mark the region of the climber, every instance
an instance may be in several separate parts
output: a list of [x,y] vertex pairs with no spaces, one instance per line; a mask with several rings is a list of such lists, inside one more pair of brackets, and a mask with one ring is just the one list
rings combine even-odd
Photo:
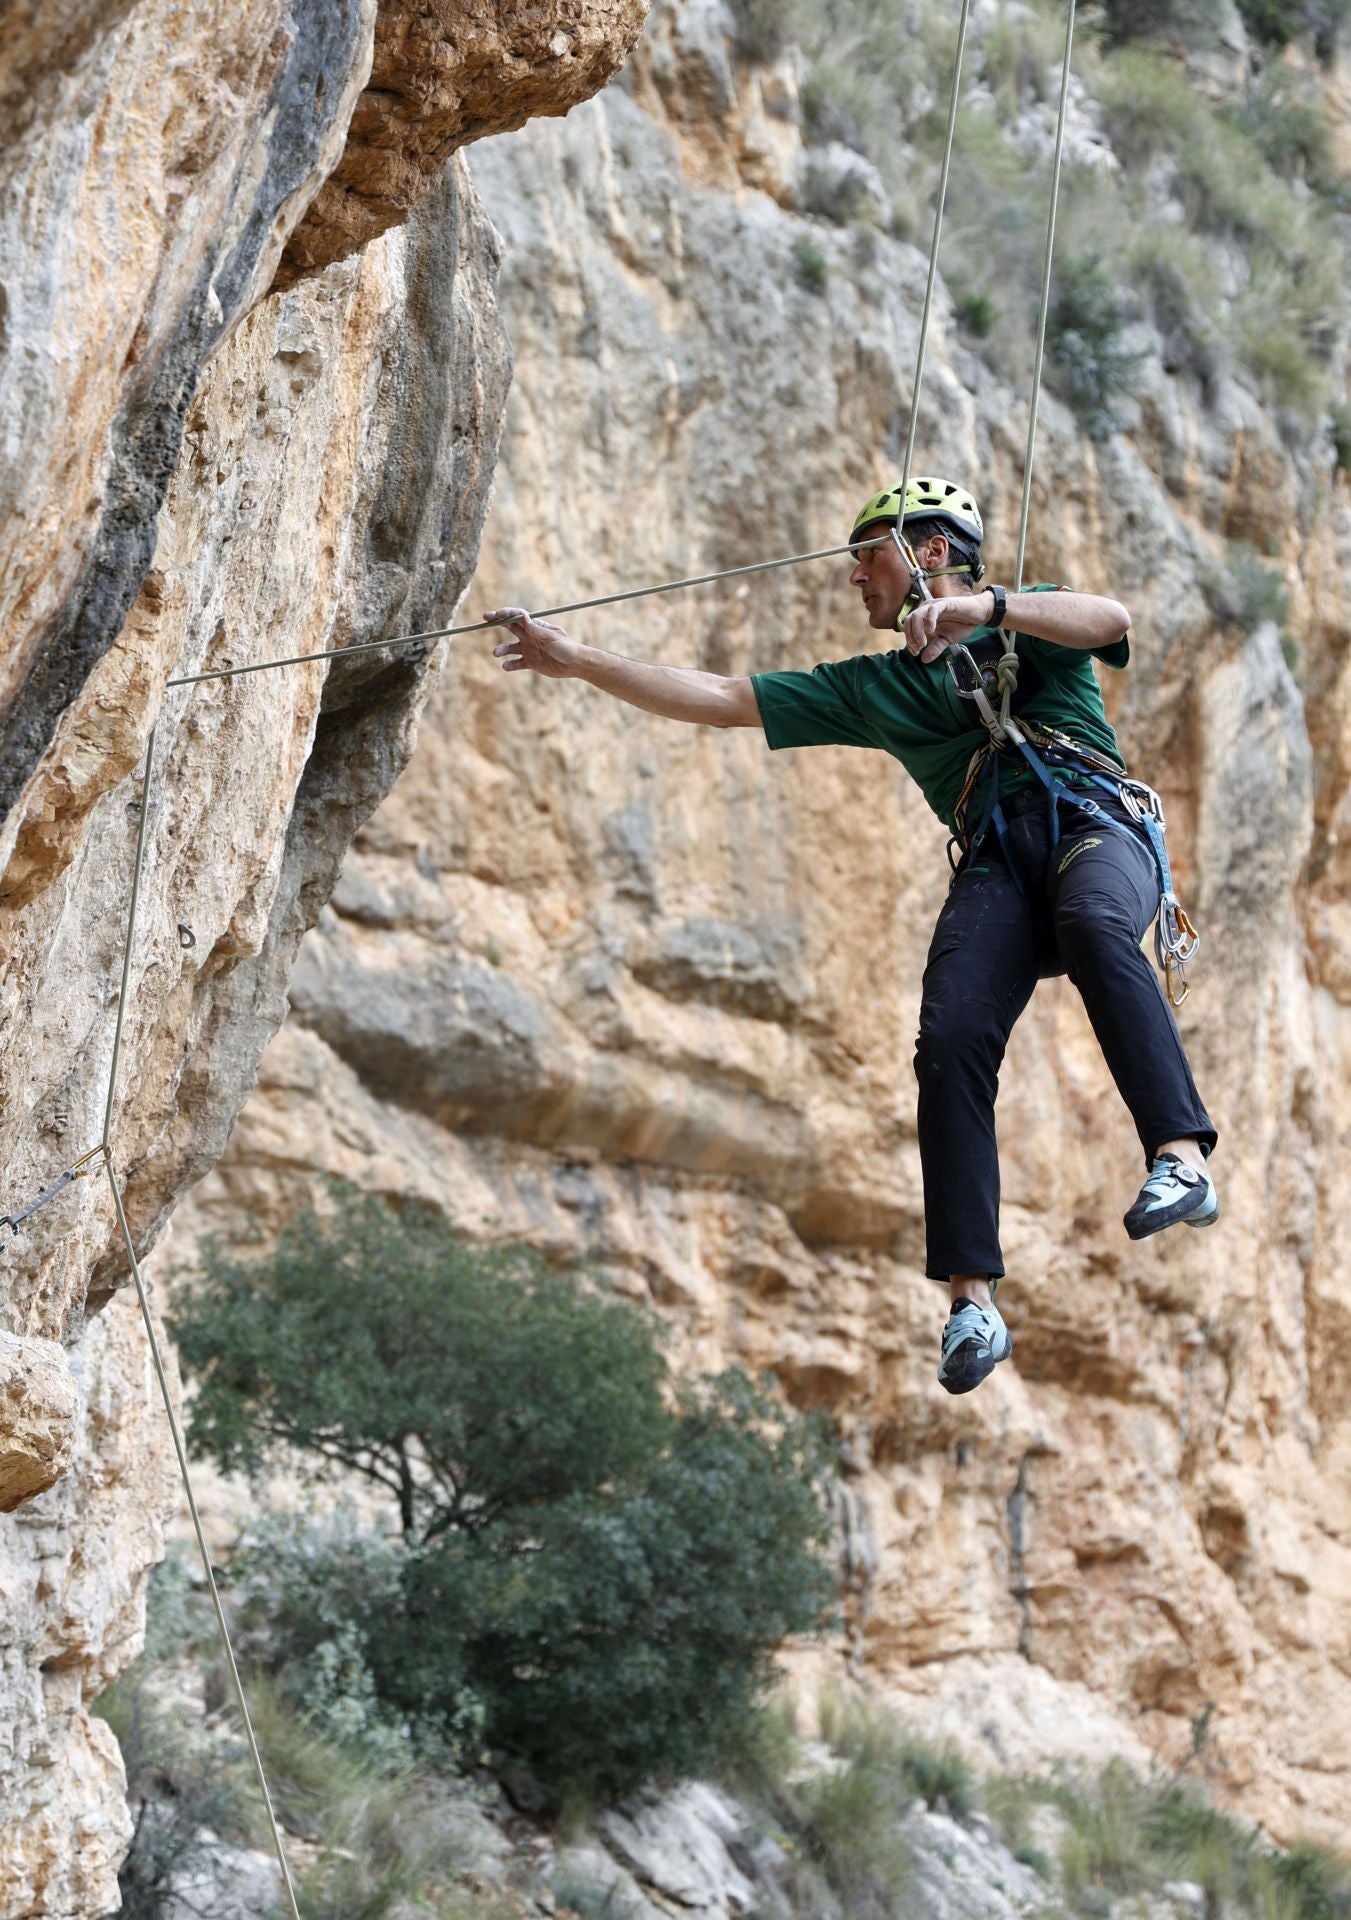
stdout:
[[[1134,1240],[1183,1222],[1200,1228],[1217,1220],[1220,1204],[1205,1162],[1218,1139],[1196,1090],[1174,1019],[1139,943],[1160,904],[1160,872],[1131,796],[1091,661],[1127,665],[1129,615],[1115,599],[1051,587],[1017,593],[981,584],[983,524],[973,497],[951,482],[925,478],[891,489],[872,496],[853,522],[851,582],[874,631],[903,634],[902,647],[803,670],[736,676],[636,662],[580,644],[560,628],[513,606],[485,616],[512,634],[493,649],[506,669],[583,680],[644,711],[692,723],[763,728],[770,749],[832,744],[880,748],[900,760],[962,849],[925,965],[915,1062],[929,1277],[948,1284],[951,1308],[941,1339],[939,1381],[952,1394],[972,1391],[1013,1349],[993,1296],[1004,1267],[998,1236],[999,1182],[994,1107],[1005,1044],[1038,979],[1066,972],[1076,987],[1143,1147],[1148,1176],[1123,1221]],[[991,691],[1007,633],[1014,633],[1018,680],[1011,711],[1030,736],[1047,727],[1092,751],[1093,765],[1057,765],[1058,804],[1027,756],[994,747],[958,675],[948,673],[957,647]],[[969,799],[972,762],[992,784],[998,808]],[[1104,791],[1103,767],[1121,770],[1123,797]]]

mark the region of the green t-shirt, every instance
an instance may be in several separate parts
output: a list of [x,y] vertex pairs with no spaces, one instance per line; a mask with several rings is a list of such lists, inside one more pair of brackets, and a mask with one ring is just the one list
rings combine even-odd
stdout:
[[[902,649],[818,665],[814,670],[760,673],[751,679],[770,749],[832,744],[879,748],[896,757],[916,781],[933,811],[954,831],[953,809],[961,792],[972,755],[988,738],[974,703],[959,697],[943,656],[928,665]],[[1013,636],[1021,667],[1012,712],[1059,731],[1123,764],[1113,729],[1108,722],[1092,661],[1095,657],[1118,669],[1128,664],[1128,638],[1089,652],[1020,633]],[[993,668],[1004,643],[994,628],[978,628],[966,643],[983,671],[994,704]],[[1020,758],[1001,760],[1000,791],[1011,792],[1035,778]],[[1030,591],[1056,591],[1050,583]]]

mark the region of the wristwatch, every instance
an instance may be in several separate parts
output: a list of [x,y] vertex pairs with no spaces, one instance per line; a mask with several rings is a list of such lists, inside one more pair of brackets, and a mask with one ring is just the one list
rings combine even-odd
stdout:
[[1005,586],[991,583],[987,589],[993,596],[994,605],[992,618],[989,624],[996,629],[1002,629],[1006,615],[1006,605],[1007,595]]

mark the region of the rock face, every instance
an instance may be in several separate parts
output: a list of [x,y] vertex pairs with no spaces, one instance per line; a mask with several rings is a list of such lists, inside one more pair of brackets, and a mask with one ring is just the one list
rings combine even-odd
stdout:
[[61,1349],[52,1341],[18,1339],[0,1333],[0,1467],[0,1512],[9,1512],[56,1483],[71,1463],[75,1449],[78,1397]]
[[80,1404],[74,1465],[50,1491],[18,1508],[4,1520],[0,1564],[3,1615],[0,1674],[4,1697],[3,1742],[0,1746],[0,1911],[13,1916],[103,1915],[116,1905],[116,1873],[131,1831],[121,1759],[109,1727],[88,1713],[88,1705],[140,1651],[144,1636],[144,1571],[163,1555],[163,1518],[171,1509],[178,1479],[135,1299],[121,1294],[67,1348],[70,1389]]
[[[406,762],[428,685],[428,647],[168,689],[171,679],[447,623],[473,567],[493,470],[509,365],[494,299],[499,247],[459,160],[436,168],[408,225],[285,292],[266,296],[287,238],[343,149],[352,107],[368,77],[376,16],[373,0],[215,9],[150,1],[100,7],[61,1],[10,15],[0,33],[0,252],[22,268],[0,291],[4,441],[0,583],[6,642],[0,665],[0,1010],[0,1132],[9,1212],[41,1192],[101,1140],[147,738],[157,725],[144,878],[111,1149],[135,1241],[145,1251],[180,1193],[218,1157],[276,1026],[297,945],[333,886],[347,844]],[[105,1175],[96,1167],[0,1243],[0,1511],[0,1723],[0,1911],[28,1916],[101,1914],[113,1906],[126,1822],[115,1743],[86,1706],[138,1651],[145,1573],[162,1549],[164,1417],[151,1406],[144,1340],[117,1292],[129,1278]],[[534,9],[541,42],[529,102],[501,80],[511,122],[549,98],[549,35],[573,32],[596,51],[592,9]],[[579,96],[567,50],[557,56],[557,110]],[[494,98],[484,44],[483,102]]]
[[0,806],[16,831],[15,804],[58,722],[120,631],[154,550],[156,517],[175,466],[183,423],[202,362],[269,283],[294,218],[340,155],[351,108],[369,69],[374,0],[321,0],[292,14],[287,0],[256,0],[228,11],[161,0],[103,8],[60,0],[6,27],[3,86],[18,103],[0,154],[0,253],[27,269],[7,281],[0,400],[6,430],[0,482],[0,604],[7,640],[0,676]]
[[634,44],[646,14],[648,0],[559,0],[543,8],[533,0],[435,0],[432,5],[391,0],[379,8],[369,84],[358,101],[340,164],[318,191],[286,248],[278,278],[280,285],[348,254],[399,221],[434,187],[451,152],[481,136],[521,126],[534,115],[562,115],[609,80]]
[[[1350,1029],[1347,700],[1351,519],[1329,452],[1222,378],[1211,399],[1156,367],[1130,434],[1094,446],[1051,396],[1044,399],[1027,574],[1115,592],[1134,612],[1133,666],[1107,690],[1131,763],[1163,791],[1179,890],[1206,936],[1182,1031],[1220,1132],[1221,1229],[1131,1245],[1118,1219],[1140,1180],[1140,1151],[1069,984],[1043,984],[1010,1047],[1001,1106],[1007,1306],[1017,1357],[972,1399],[947,1400],[933,1379],[942,1296],[925,1278],[910,1057],[927,938],[947,885],[941,830],[883,757],[838,749],[768,758],[759,735],[686,729],[637,715],[579,685],[500,677],[481,638],[453,646],[413,763],[358,839],[294,971],[291,1018],[269,1049],[228,1151],[180,1219],[182,1239],[251,1211],[272,1222],[307,1196],[316,1170],[436,1200],[466,1232],[593,1258],[622,1286],[671,1312],[689,1364],[770,1366],[796,1401],[830,1406],[845,1441],[854,1649],[874,1681],[998,1765],[1116,1752],[1179,1762],[1212,1701],[1205,1761],[1215,1791],[1272,1827],[1342,1838],[1351,1723],[1351,1434],[1345,1270]],[[796,273],[791,64],[760,74],[733,66],[720,11],[660,5],[624,81],[566,120],[474,149],[474,177],[506,242],[503,292],[518,368],[472,611],[514,600],[535,606],[832,542],[900,460],[926,260],[880,234],[813,224],[824,284]],[[873,648],[838,570],[827,565],[578,618],[575,631],[617,651],[737,673]],[[939,298],[919,435],[918,468],[979,476],[993,579],[1011,573],[1026,405],[976,361]],[[1277,537],[1303,684],[1273,626],[1218,622],[1203,586],[1233,537]]]

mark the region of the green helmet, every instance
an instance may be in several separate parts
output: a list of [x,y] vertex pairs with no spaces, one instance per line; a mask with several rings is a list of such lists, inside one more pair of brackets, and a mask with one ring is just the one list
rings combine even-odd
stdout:
[[904,514],[900,510],[900,486],[884,489],[870,498],[856,515],[850,541],[869,523],[884,522],[894,526],[899,519],[902,525],[913,520],[935,520],[950,527],[965,541],[979,546],[983,538],[983,525],[978,507],[970,494],[956,483],[933,477],[910,478],[906,488]]

